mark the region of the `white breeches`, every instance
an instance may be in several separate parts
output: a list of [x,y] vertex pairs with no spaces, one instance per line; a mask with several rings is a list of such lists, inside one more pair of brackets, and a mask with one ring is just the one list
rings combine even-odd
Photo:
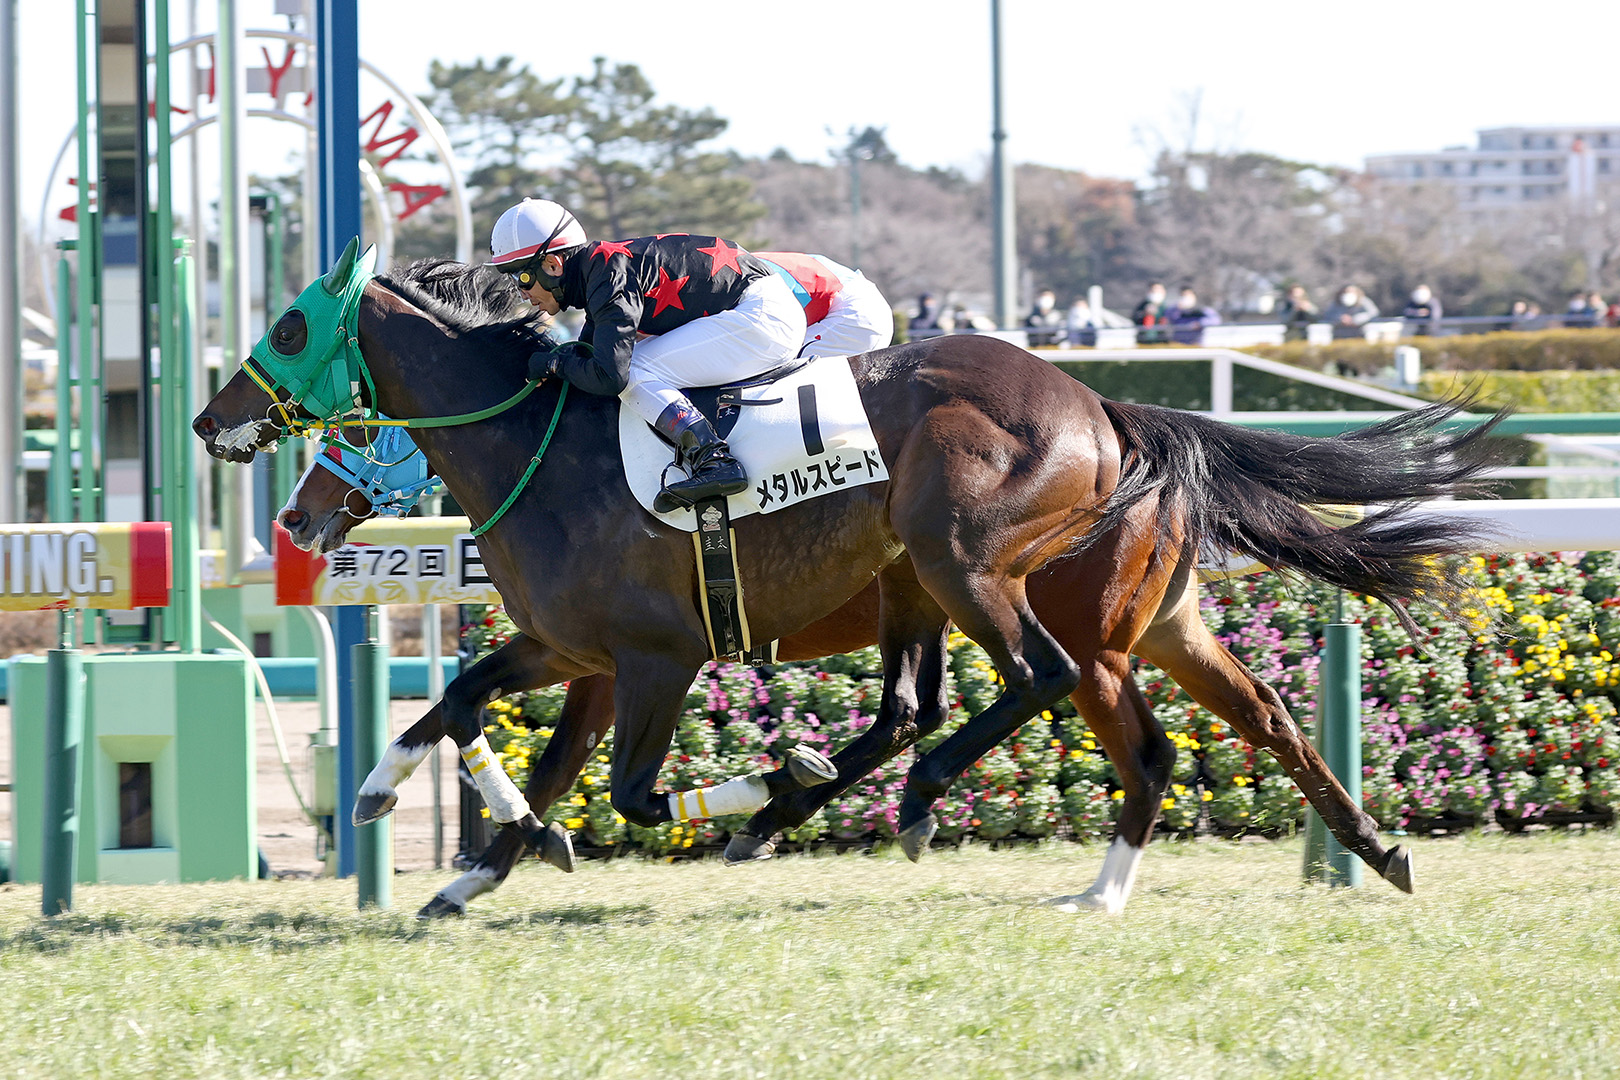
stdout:
[[844,278],[842,288],[832,301],[827,316],[806,328],[804,343],[806,355],[823,356],[848,356],[886,347],[893,341],[894,323],[892,308],[876,286],[857,271]]
[[774,273],[751,284],[735,308],[697,319],[664,334],[645,338],[634,345],[626,388],[620,395],[621,402],[649,424],[654,424],[667,406],[684,398],[679,388],[722,384],[766,371],[793,359],[805,339],[804,311],[790,290]]

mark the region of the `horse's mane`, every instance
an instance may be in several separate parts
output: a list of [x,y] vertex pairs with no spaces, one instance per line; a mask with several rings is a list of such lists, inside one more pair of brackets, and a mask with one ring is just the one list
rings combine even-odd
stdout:
[[510,278],[486,265],[464,264],[447,258],[429,258],[416,260],[375,280],[441,321],[460,335],[487,347],[523,345],[533,350],[537,334],[548,344],[556,344],[555,338],[535,325],[543,313],[530,306]]

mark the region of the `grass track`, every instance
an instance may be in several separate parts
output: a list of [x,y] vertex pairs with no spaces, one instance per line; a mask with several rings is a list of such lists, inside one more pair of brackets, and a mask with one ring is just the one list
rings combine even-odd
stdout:
[[457,923],[418,924],[411,915],[449,875],[405,874],[396,881],[397,911],[355,913],[352,884],[295,882],[153,887],[80,887],[78,913],[47,923],[37,917],[38,888],[0,886],[0,1075],[32,1077],[411,1077],[852,1078],[1041,1077],[1556,1078],[1620,1076],[1620,836],[1611,833],[1418,841],[1419,895],[1410,898],[1375,880],[1357,892],[1300,887],[1298,844],[1156,844],[1148,853],[1130,911],[1122,918],[1063,916],[1036,901],[1088,885],[1103,853],[1098,846],[937,853],[915,868],[896,855],[791,858],[741,870],[632,861],[586,865],[572,877],[529,865]]

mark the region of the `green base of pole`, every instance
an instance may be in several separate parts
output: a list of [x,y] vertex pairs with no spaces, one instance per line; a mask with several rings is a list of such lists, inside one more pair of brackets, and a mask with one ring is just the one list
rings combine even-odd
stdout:
[[[390,697],[387,648],[374,639],[351,646],[356,742],[353,758],[354,789],[358,790],[372,767],[379,759],[389,740],[389,709]],[[355,829],[356,870],[358,885],[358,907],[389,908],[392,903],[393,865],[392,818],[386,819]]]
[[[72,648],[58,648],[47,652],[46,724],[47,728],[41,878],[43,887],[42,912],[47,917],[72,911],[80,825],[80,752],[83,740],[86,687],[82,652]],[[64,615],[64,640],[71,641],[71,626]]]
[[[1361,806],[1361,657],[1359,624],[1333,623],[1325,627],[1325,646],[1321,670],[1318,744],[1325,762],[1356,806]],[[1311,812],[1307,826],[1306,877],[1335,886],[1356,887],[1362,883],[1363,861],[1330,834],[1319,816]]]

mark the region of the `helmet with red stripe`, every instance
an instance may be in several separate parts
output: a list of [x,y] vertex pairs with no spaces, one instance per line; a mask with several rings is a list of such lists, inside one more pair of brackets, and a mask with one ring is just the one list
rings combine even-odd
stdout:
[[495,268],[508,272],[535,257],[580,246],[588,242],[585,231],[574,215],[557,203],[547,200],[527,198],[505,211],[494,225],[491,238],[491,263]]

